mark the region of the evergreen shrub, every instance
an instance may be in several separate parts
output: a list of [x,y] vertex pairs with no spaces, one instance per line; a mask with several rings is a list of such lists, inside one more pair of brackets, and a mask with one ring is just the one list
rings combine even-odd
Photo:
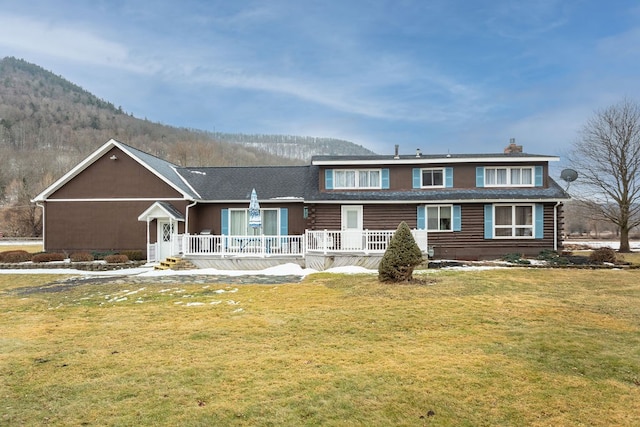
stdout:
[[423,262],[422,253],[411,233],[409,226],[403,221],[399,225],[390,242],[383,256],[378,268],[378,280],[384,282],[404,282],[413,280],[413,272],[416,267]]

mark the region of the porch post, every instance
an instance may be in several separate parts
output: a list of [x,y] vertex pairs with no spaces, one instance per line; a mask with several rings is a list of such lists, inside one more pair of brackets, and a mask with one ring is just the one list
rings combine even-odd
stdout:
[[146,230],[146,243],[147,261],[150,262],[154,262],[156,261],[155,256],[153,260],[150,259],[150,220],[148,216],[147,215],[146,222],[147,223]]

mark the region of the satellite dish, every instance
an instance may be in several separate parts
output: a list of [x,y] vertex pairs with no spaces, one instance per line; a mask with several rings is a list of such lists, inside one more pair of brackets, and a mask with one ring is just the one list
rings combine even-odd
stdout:
[[564,169],[563,171],[562,169],[560,176],[567,184],[565,191],[567,191],[571,183],[577,179],[578,177],[578,172],[572,169]]
[[578,172],[572,169],[563,169],[560,175],[561,179],[562,179],[568,183],[570,183],[574,181],[578,178]]

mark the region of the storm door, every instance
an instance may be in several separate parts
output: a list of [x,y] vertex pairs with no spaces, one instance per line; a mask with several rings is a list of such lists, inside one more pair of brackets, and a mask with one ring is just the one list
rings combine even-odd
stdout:
[[344,250],[363,250],[363,205],[343,205],[341,211],[341,228],[342,232],[341,247]]

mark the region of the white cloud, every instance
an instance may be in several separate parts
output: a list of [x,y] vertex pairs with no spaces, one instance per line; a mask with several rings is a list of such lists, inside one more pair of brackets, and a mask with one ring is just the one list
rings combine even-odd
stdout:
[[137,63],[131,56],[127,47],[119,43],[113,42],[98,36],[92,32],[77,28],[35,20],[15,15],[4,14],[0,16],[0,45],[9,50],[29,53],[61,59],[94,66],[105,66],[124,69],[138,73],[148,73],[154,67]]

